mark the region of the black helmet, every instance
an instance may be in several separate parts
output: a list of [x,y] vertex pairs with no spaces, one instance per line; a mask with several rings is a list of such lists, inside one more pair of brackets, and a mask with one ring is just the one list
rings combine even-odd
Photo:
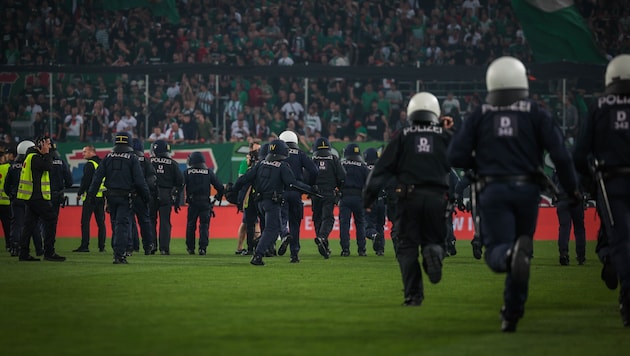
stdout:
[[265,159],[267,155],[269,152],[269,143],[266,143],[262,145],[261,146],[258,153],[258,160]]
[[194,151],[189,155],[188,160],[188,165],[191,166],[205,166],[205,158],[202,153],[198,151]]
[[314,148],[314,150],[326,149],[330,149],[330,144],[327,138],[321,137],[315,141]]
[[288,156],[288,148],[285,142],[279,139],[277,139],[269,143],[269,152],[265,159],[268,161],[280,161],[286,159]]
[[142,152],[144,151],[144,147],[142,141],[138,138],[133,138],[132,143],[132,147],[134,151]]
[[158,140],[153,143],[152,147],[152,151],[155,156],[167,156],[170,150],[170,145],[164,140]]
[[344,156],[347,160],[362,161],[362,159],[360,149],[358,145],[353,143],[347,145],[344,150]]
[[121,133],[117,133],[115,137],[115,144],[118,145],[130,145],[131,141],[131,136],[129,133],[125,132],[119,132]]
[[376,148],[370,147],[372,148],[367,148],[364,152],[364,156],[365,162],[369,165],[374,165],[378,159],[379,156]]

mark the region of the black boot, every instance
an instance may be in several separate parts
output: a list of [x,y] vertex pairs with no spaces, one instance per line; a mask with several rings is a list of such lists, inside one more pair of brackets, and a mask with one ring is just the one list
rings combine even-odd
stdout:
[[266,264],[263,262],[262,255],[259,255],[257,254],[253,256],[250,262],[253,265],[259,266],[263,266]]

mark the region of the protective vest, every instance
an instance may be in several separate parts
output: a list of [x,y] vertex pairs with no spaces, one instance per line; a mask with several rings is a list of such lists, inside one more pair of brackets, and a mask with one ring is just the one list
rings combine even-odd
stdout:
[[[17,194],[17,198],[23,200],[30,200],[33,192],[33,179],[32,175],[31,162],[33,157],[36,153],[29,153],[23,163],[20,175],[18,190]],[[43,171],[41,179],[41,190],[42,196],[44,200],[51,200],[51,195],[50,176],[48,171]]]
[[[104,197],[103,196],[103,194],[106,189],[105,184],[104,186],[105,179],[104,177],[102,181],[96,196],[98,198]],[[94,171],[96,171],[98,167],[98,163],[92,160],[88,160],[88,162],[92,163],[94,167]],[[84,194],[82,198],[83,202],[86,198],[87,194]]]
[[5,193],[4,189],[5,181],[10,167],[10,163],[0,164],[0,205],[10,205],[10,201],[9,196]]

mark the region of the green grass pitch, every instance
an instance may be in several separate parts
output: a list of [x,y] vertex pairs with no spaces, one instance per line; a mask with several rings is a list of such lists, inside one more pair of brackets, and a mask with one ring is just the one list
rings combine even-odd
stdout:
[[630,347],[630,329],[622,326],[617,303],[618,291],[607,290],[599,276],[601,266],[593,252],[595,243],[589,242],[586,266],[559,266],[555,241],[536,241],[526,313],[515,334],[501,334],[498,310],[501,306],[504,275],[495,274],[481,261],[473,259],[469,241],[458,241],[458,255],[445,259],[443,279],[438,285],[431,285],[425,275],[425,300],[420,308],[404,307],[400,274],[389,240],[385,257],[376,257],[371,250],[368,257],[357,257],[354,243],[351,257],[340,258],[338,240],[331,240],[332,258],[324,261],[312,240],[303,240],[300,264],[290,264],[288,256],[265,258],[266,266],[256,267],[249,264],[249,257],[235,256],[236,239],[212,239],[206,256],[187,256],[183,239],[173,239],[170,256],[136,254],[129,258],[130,265],[112,265],[111,248],[105,253],[72,253],[79,239],[57,239],[57,251],[69,259],[65,262],[19,262],[2,250],[0,254],[0,353],[7,355],[53,354],[62,355],[421,355],[626,355]]

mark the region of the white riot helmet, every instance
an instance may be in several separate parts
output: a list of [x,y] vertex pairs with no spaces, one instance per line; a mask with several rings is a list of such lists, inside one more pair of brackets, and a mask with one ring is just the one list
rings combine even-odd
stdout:
[[432,94],[428,92],[422,92],[414,95],[409,102],[407,109],[407,117],[411,122],[422,123],[439,124],[439,118],[441,113],[438,99]]
[[526,69],[521,61],[513,57],[508,56],[504,56],[494,60],[489,66],[486,73],[486,84],[488,92],[486,100],[489,104],[497,106],[507,106],[517,101],[529,97],[529,92],[528,79]]
[[33,142],[29,140],[25,140],[21,142],[20,142],[17,147],[17,154],[20,155],[25,155],[28,149],[36,145]]
[[605,74],[605,79],[606,93],[630,93],[630,55],[626,54],[622,54],[617,56],[611,60],[607,66]]
[[287,146],[292,148],[296,148],[298,143],[298,139],[297,135],[293,131],[285,130],[279,135],[279,139],[283,141],[287,144]]

